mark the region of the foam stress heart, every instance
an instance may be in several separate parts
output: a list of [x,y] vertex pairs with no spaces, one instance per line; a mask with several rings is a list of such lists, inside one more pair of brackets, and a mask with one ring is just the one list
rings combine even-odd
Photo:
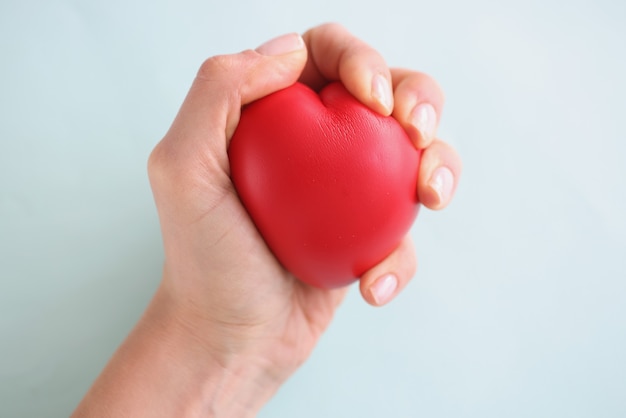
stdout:
[[394,250],[411,227],[419,208],[416,190],[420,153],[413,145],[404,130],[394,118],[379,115],[362,104],[349,93],[340,82],[328,84],[318,93],[299,83],[254,102],[243,108],[240,121],[229,146],[231,177],[241,200],[270,249],[285,268],[301,281],[322,288],[333,288],[348,285],[381,261]]

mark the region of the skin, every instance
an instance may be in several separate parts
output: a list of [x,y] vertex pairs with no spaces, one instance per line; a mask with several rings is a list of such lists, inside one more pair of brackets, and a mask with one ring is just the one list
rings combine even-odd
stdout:
[[[445,99],[437,83],[427,75],[410,70],[389,68],[379,53],[335,23],[309,29],[302,37],[296,34],[285,35],[252,51],[213,57],[203,63],[172,126],[150,156],[148,170],[162,230],[165,260],[161,284],[140,321],[112,358],[76,410],[73,417],[107,416],[252,417],[310,354],[348,289],[322,290],[301,283],[285,270],[270,252],[245,211],[230,180],[227,147],[237,124],[242,106],[301,80],[317,90],[330,81],[340,80],[356,98],[379,113],[396,117],[417,146],[424,149],[416,192],[426,208],[443,209],[451,199],[461,171],[461,161],[453,149],[433,135]],[[360,277],[359,289],[365,301],[376,307],[388,303],[404,288],[416,272],[416,257],[411,239],[407,236],[390,256]],[[417,128],[411,112],[419,103],[430,103],[436,115],[429,132]],[[450,173],[444,188],[436,176],[442,169]],[[385,280],[386,296],[375,292],[380,280]],[[372,91],[375,84],[384,91]]]

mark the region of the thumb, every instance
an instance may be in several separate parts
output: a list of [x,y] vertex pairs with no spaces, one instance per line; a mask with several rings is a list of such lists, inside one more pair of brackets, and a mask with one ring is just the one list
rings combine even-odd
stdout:
[[[148,163],[148,171],[156,201],[161,203],[160,212],[171,207],[168,213],[178,216],[184,214],[190,219],[197,215],[198,195],[210,200],[207,192],[207,182],[211,183],[212,189],[228,189],[230,183],[227,150],[229,141],[239,121],[241,106],[293,84],[298,78],[305,64],[307,55],[306,46],[298,34],[287,34],[265,43],[255,51],[249,50],[237,54],[216,56],[208,59],[202,65],[175,119],[167,133],[151,153]],[[210,207],[210,201],[203,206]]]
[[[201,66],[186,98],[171,128],[179,139],[185,138],[194,149],[198,141],[206,143],[208,137],[212,141],[230,139],[239,121],[240,110],[242,106],[288,86],[296,82],[304,67],[307,55],[306,46],[300,35],[294,33],[280,36],[265,43],[255,50],[247,50],[237,54],[215,56],[208,59]],[[221,143],[220,149],[226,144]]]

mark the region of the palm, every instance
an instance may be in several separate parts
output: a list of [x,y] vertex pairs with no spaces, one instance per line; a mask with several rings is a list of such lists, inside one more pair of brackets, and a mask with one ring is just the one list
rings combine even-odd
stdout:
[[[219,254],[246,254],[235,259],[223,258],[218,262],[231,265],[221,265],[220,269],[231,270],[233,277],[243,277],[245,282],[235,281],[229,282],[230,286],[236,287],[239,292],[234,292],[232,288],[224,290],[219,300],[224,309],[230,311],[234,322],[258,330],[254,334],[265,341],[271,341],[267,349],[276,353],[276,346],[281,346],[280,356],[276,361],[286,361],[297,365],[307,357],[319,338],[330,322],[338,305],[346,294],[347,289],[328,290],[316,288],[299,281],[283,267],[271,252],[258,232],[235,193],[228,193],[227,198],[220,200],[230,214],[233,225],[227,227],[232,234],[220,241],[226,246],[220,249]],[[232,295],[237,295],[239,303],[231,300]],[[239,310],[232,310],[233,306],[241,306]],[[232,191],[232,183],[226,187]],[[241,304],[242,296],[246,302]]]

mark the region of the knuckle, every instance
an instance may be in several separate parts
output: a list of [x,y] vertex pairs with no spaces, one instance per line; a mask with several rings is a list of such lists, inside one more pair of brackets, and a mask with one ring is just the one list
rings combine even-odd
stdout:
[[228,74],[238,67],[237,62],[237,55],[230,54],[228,55],[216,55],[205,60],[201,65],[198,71],[197,77],[203,79],[214,79],[218,77],[222,74]]
[[228,72],[232,67],[232,58],[228,55],[219,55],[208,58],[201,65],[198,71],[197,77],[204,79],[212,79],[216,77],[216,75],[224,72]]
[[149,178],[152,183],[156,182],[163,178],[167,178],[166,171],[171,165],[171,154],[167,151],[167,147],[162,140],[157,144],[148,157],[147,168]]
[[417,258],[415,257],[413,257],[411,261],[411,263],[409,267],[409,272],[408,276],[409,278],[413,277],[417,273],[418,265]]
[[445,100],[445,96],[440,84],[435,78],[430,75],[426,73],[420,72],[416,72],[413,78],[413,83],[415,86],[415,88],[426,88],[431,91],[433,95],[437,98],[438,102],[442,104]]
[[205,60],[201,65],[195,78],[206,81],[212,81],[227,82],[230,80],[235,79],[234,75],[245,73],[245,69],[253,66],[255,61],[259,59],[259,54],[252,50],[246,50],[236,54],[216,55]]
[[147,168],[149,181],[153,187],[166,188],[172,187],[176,189],[180,187],[180,185],[187,184],[193,176],[193,172],[198,170],[198,158],[190,158],[189,150],[173,137],[167,136],[156,145],[148,157]]
[[337,22],[328,22],[321,25],[320,24],[320,29],[332,32],[347,32],[347,29],[341,24]]
[[181,156],[179,150],[166,138],[154,147],[148,159],[148,177],[153,193],[157,196],[164,196],[170,200],[175,200],[180,202],[187,201],[197,195],[197,189],[194,185],[195,172],[197,172],[197,165],[190,161],[185,156]]

